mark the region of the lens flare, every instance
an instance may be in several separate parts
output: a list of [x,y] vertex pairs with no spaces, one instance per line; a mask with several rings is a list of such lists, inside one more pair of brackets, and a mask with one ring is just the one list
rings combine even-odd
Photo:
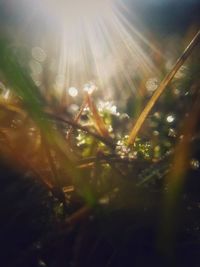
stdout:
[[[156,70],[148,54],[149,49],[155,49],[133,26],[128,20],[125,14],[127,9],[119,0],[62,0],[58,1],[52,0],[47,0],[41,1],[37,0],[33,2],[37,9],[40,16],[46,19],[51,37],[49,44],[50,49],[56,59],[55,77],[63,77],[62,82],[59,78],[59,82],[55,81],[54,89],[61,94],[67,88],[72,87],[74,83],[78,88],[83,88],[85,84],[92,80],[102,89],[104,95],[112,95],[111,91],[115,94],[117,92],[122,95],[121,88],[135,94],[138,85],[134,84],[133,76],[138,75],[144,78],[152,77]],[[44,61],[46,57],[42,50],[36,47],[32,52],[34,57],[39,57],[39,62]],[[30,9],[33,4],[32,0],[28,0]]]
[[74,87],[70,87],[68,91],[69,95],[72,97],[76,97],[78,94],[78,90]]

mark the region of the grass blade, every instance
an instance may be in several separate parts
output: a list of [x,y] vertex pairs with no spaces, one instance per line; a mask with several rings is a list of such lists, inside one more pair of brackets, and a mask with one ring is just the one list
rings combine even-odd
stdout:
[[145,107],[132,129],[129,135],[128,144],[133,144],[145,120],[149,114],[159,98],[164,91],[172,80],[177,72],[184,63],[188,58],[194,49],[198,44],[200,41],[200,32],[199,30],[192,40],[181,56],[177,61],[172,69],[166,76],[163,80],[158,88],[150,100]]

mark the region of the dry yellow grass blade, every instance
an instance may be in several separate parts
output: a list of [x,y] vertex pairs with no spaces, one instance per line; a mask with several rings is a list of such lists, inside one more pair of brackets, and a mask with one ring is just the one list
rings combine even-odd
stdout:
[[200,31],[198,31],[179,59],[177,61],[170,72],[168,73],[161,83],[156,91],[153,95],[150,100],[145,107],[139,117],[132,129],[129,135],[128,144],[133,144],[145,120],[159,98],[164,91],[172,80],[177,72],[187,59],[198,44],[200,41]]
[[26,117],[27,114],[21,107],[14,104],[10,101],[7,101],[0,99],[0,109],[4,109],[4,110],[20,114],[23,118]]
[[88,105],[92,113],[92,115],[95,127],[98,132],[102,137],[106,138],[110,138],[110,135],[102,118],[99,114],[98,110],[91,98],[89,94],[88,93],[87,98]]
[[[87,108],[88,105],[87,98],[86,96],[81,106],[79,111],[75,117],[74,120],[75,123],[79,123],[78,122],[85,108]],[[66,136],[67,140],[70,140],[71,135],[73,131],[73,127],[71,126]]]

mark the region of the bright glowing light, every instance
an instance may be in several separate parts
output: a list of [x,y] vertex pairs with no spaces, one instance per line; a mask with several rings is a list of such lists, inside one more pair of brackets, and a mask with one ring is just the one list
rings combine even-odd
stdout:
[[172,115],[168,115],[166,119],[168,123],[172,123],[175,119],[176,118]]
[[200,162],[196,159],[192,159],[190,162],[191,168],[195,170],[197,170],[200,166]]
[[[61,35],[57,43],[60,44],[59,50],[58,74],[63,73],[67,78],[63,87],[68,87],[75,80],[77,84],[82,85],[87,81],[92,79],[96,80],[101,88],[112,88],[113,80],[116,90],[120,91],[124,83],[129,87],[133,93],[136,89],[132,79],[134,71],[138,71],[141,76],[145,74],[151,74],[155,69],[147,54],[141,48],[141,42],[148,43],[129,23],[122,14],[122,6],[118,9],[113,0],[75,0],[71,1],[52,2],[48,1],[49,15],[52,11],[52,17],[57,17],[60,22]],[[93,86],[85,86],[84,89],[90,93],[94,92]],[[110,92],[104,91],[105,95]]]
[[69,95],[72,97],[76,97],[78,94],[78,90],[74,87],[70,87],[68,91]]
[[8,100],[10,95],[10,90],[6,90],[3,96],[5,100]]
[[175,138],[177,135],[177,133],[175,129],[171,128],[170,128],[168,132],[168,136],[173,137]]
[[114,106],[112,102],[106,101],[107,102],[100,101],[98,105],[98,110],[101,112],[105,111],[117,116],[121,115],[119,114],[121,113],[117,112],[117,107],[115,105]]
[[85,83],[83,90],[89,94],[91,94],[98,88],[94,85],[96,84],[91,83],[87,83],[86,85]]
[[[115,88],[122,95],[121,89],[125,85],[134,93],[136,92],[136,86],[133,81],[133,77],[134,73],[143,77],[149,77],[155,72],[155,68],[147,53],[142,48],[142,43],[157,51],[133,26],[127,19],[124,14],[126,9],[120,0],[116,1],[112,0],[62,0],[58,1],[46,0],[35,0],[34,4],[37,8],[41,17],[48,21],[50,36],[49,49],[55,56],[56,60],[55,67],[56,75],[65,77],[62,82],[55,80],[55,88],[60,93],[74,83],[81,87],[88,81],[95,80],[100,88]],[[38,62],[43,62],[46,58],[46,53],[39,47],[34,47],[32,50],[33,59]],[[90,93],[93,91],[93,86],[85,86],[84,89]],[[32,10],[33,0],[27,0],[29,9]],[[31,66],[38,72],[40,66]],[[110,95],[107,89],[104,94]]]

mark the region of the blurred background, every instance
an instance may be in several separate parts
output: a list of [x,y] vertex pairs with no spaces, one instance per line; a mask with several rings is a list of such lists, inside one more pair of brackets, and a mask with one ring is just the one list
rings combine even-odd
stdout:
[[[0,35],[10,39],[13,47],[17,50],[21,50],[20,60],[29,68],[35,83],[45,91],[45,87],[48,87],[49,98],[55,98],[60,100],[63,96],[66,98],[71,95],[64,91],[75,88],[74,94],[82,95],[84,86],[88,83],[93,82],[102,90],[104,97],[108,100],[122,98],[120,105],[124,107],[131,96],[137,96],[141,78],[146,82],[150,78],[157,76],[162,76],[163,65],[168,63],[168,67],[175,61],[198,27],[200,20],[199,16],[200,4],[198,0],[173,1],[169,0],[115,0],[108,6],[108,1],[102,1],[103,5],[98,7],[99,1],[94,2],[92,9],[90,0],[80,1],[53,1],[9,0],[0,2]],[[98,22],[93,22],[98,12]],[[72,102],[69,98],[64,103]]]
[[199,118],[199,51],[197,47],[187,61],[182,64],[171,83],[167,85],[166,90],[148,115],[137,137],[132,144],[128,143],[131,131],[142,112],[161,82],[197,32],[200,24],[200,2],[196,0],[72,0],[0,0],[0,168],[1,190],[0,213],[2,217],[0,224],[0,233],[1,245],[0,266],[18,267],[109,266],[129,267],[138,266],[199,266],[200,232],[199,207],[200,177]]

